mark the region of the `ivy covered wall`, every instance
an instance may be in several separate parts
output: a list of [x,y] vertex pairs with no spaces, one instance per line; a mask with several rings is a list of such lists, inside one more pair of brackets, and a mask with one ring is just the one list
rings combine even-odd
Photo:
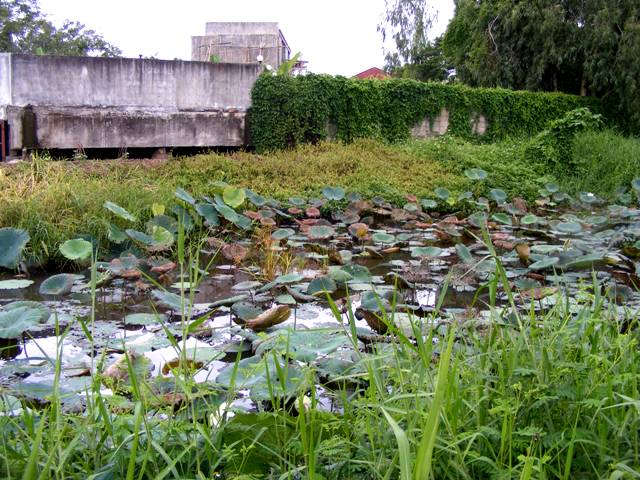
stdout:
[[[473,88],[455,84],[425,83],[407,79],[375,80],[358,80],[314,74],[296,77],[265,75],[258,77],[252,91],[252,106],[250,112],[250,133],[252,143],[259,152],[290,147],[302,143],[313,143],[330,136],[347,143],[358,137],[370,137],[392,142],[410,138],[411,129],[428,118],[435,119],[444,108],[449,112],[448,134],[488,142],[509,136],[531,136],[543,130],[549,122],[576,108],[589,107],[593,112],[607,114],[608,109],[599,99],[556,93],[542,93],[501,89]],[[472,122],[480,114],[487,120],[487,130],[482,136],[472,133]]]

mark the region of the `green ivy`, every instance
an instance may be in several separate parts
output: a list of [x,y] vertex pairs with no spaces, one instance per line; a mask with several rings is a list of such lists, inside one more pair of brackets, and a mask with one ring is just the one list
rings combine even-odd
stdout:
[[[473,88],[458,84],[426,83],[407,79],[373,80],[359,80],[315,74],[294,77],[265,74],[258,78],[252,90],[252,105],[249,121],[252,142],[258,152],[293,147],[302,143],[315,143],[322,139],[333,138],[345,142],[364,137],[392,142],[409,139],[411,128],[428,118],[433,119],[445,108],[450,112],[448,133],[465,139],[489,142],[508,137],[532,136],[541,131],[553,120],[576,108],[587,107],[597,113],[606,114],[609,110],[603,102],[593,97],[581,97],[558,93],[544,93],[501,89]],[[481,113],[487,119],[488,129],[481,137],[472,132],[471,117]]]

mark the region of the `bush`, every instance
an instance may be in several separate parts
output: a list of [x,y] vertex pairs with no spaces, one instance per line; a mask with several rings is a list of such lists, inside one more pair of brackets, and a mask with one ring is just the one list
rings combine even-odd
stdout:
[[538,162],[543,164],[551,171],[558,174],[565,174],[574,172],[578,164],[574,160],[572,153],[573,138],[580,132],[602,129],[603,125],[602,115],[593,113],[587,108],[579,108],[569,112],[562,117],[552,122],[548,128],[536,136],[526,148],[525,157],[528,161],[534,163]]

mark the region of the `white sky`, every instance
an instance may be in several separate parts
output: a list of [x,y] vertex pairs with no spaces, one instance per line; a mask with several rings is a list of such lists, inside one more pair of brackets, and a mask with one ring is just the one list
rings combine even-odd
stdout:
[[[351,76],[373,66],[383,67],[382,39],[376,28],[382,18],[385,0],[322,0],[318,1],[298,0],[67,0],[40,0],[41,9],[57,26],[65,19],[78,21],[102,35],[106,40],[120,48],[126,57],[151,56],[162,59],[190,59],[191,36],[204,35],[205,23],[209,21],[277,21],[294,54],[300,50],[311,72]],[[431,4],[438,10],[438,21],[433,30],[434,37],[443,32],[453,13],[453,0],[431,0]]]

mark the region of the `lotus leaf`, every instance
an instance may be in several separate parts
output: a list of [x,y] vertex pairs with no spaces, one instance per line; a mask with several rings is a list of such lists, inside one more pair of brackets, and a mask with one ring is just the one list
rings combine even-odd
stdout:
[[497,188],[495,188],[490,190],[489,195],[496,203],[500,204],[505,202],[507,198],[507,194],[504,190]]
[[466,245],[462,244],[456,244],[455,248],[458,256],[462,262],[466,264],[470,264],[474,262],[474,259],[470,251]]
[[338,201],[343,200],[346,192],[343,188],[338,186],[339,187],[325,187],[322,191],[322,195],[329,200]]
[[465,170],[464,174],[470,179],[475,181],[482,180],[486,179],[488,174],[487,173],[487,172],[479,168],[473,168]]
[[312,280],[309,285],[306,292],[309,295],[323,296],[327,293],[332,293],[336,291],[337,287],[336,283],[333,279],[328,276],[321,276]]
[[599,202],[600,200],[597,196],[590,192],[581,192],[580,191],[579,196],[580,201],[585,202],[583,203],[591,204]]
[[245,281],[234,285],[231,289],[235,291],[254,290],[262,286],[262,283],[258,281]]
[[110,201],[106,201],[103,205],[103,207],[110,211],[120,218],[132,222],[136,222],[137,218],[126,210],[118,205]]
[[411,253],[412,257],[435,257],[439,256],[442,252],[442,248],[433,246],[426,247],[415,247],[411,248]]
[[33,280],[21,279],[12,279],[8,280],[4,280],[0,281],[0,290],[4,290],[23,289],[28,287],[34,283]]
[[84,239],[78,238],[79,239],[68,240],[62,244],[61,244],[59,248],[64,257],[70,260],[83,260],[91,256],[93,249],[92,243]]
[[176,198],[185,202],[190,205],[194,206],[196,202],[193,196],[186,191],[180,187],[177,187],[174,194]]
[[486,225],[487,219],[486,214],[483,212],[476,212],[468,217],[468,223],[477,228],[481,228],[482,226]]
[[171,211],[176,215],[178,224],[181,224],[183,229],[188,232],[193,228],[195,223],[193,218],[188,210],[181,205],[175,204],[170,207]]
[[531,214],[527,214],[520,219],[520,223],[523,225],[530,225],[538,223],[541,220],[535,215]]
[[406,203],[403,207],[404,210],[411,213],[414,213],[418,211],[418,206],[414,203]]
[[273,232],[271,236],[273,239],[278,241],[281,240],[285,239],[295,234],[295,230],[288,228],[281,228],[283,229],[278,229]]
[[556,183],[551,182],[546,184],[545,183],[545,188],[548,193],[552,194],[558,192],[560,188],[558,184]]
[[124,231],[115,225],[108,222],[107,231],[107,235],[109,240],[117,244],[124,242],[128,238]]
[[505,213],[501,212],[497,212],[497,213],[492,214],[491,219],[499,223],[501,223],[507,225],[512,225],[512,220],[511,216],[510,216]]
[[208,203],[197,203],[195,206],[196,212],[206,221],[209,226],[213,227],[217,227],[220,223],[218,213],[214,206]]
[[246,197],[244,189],[234,187],[230,185],[224,188],[222,196],[224,203],[228,205],[233,208],[237,208],[241,206],[245,201]]
[[21,259],[23,250],[30,239],[29,235],[25,230],[5,227],[0,229],[0,266],[9,269],[15,269],[18,265]]
[[322,240],[327,239],[333,236],[335,232],[334,228],[329,226],[323,225],[314,225],[308,230],[308,235],[310,239],[318,240]]
[[582,224],[575,222],[560,222],[555,225],[554,230],[563,233],[570,234],[574,234],[582,232]]
[[41,321],[42,315],[41,310],[24,306],[23,307],[15,308],[8,310],[0,310],[0,338],[5,339],[12,339],[21,337],[24,332],[37,325]]
[[559,257],[545,257],[529,265],[529,269],[534,270],[543,270],[551,267],[559,263],[560,259]]
[[152,217],[146,224],[147,231],[151,231],[154,226],[159,226],[164,228],[170,232],[174,234],[178,234],[179,226],[178,221],[174,218],[163,214]]
[[183,308],[185,312],[189,312],[190,306],[189,299],[173,293],[161,290],[154,290],[150,293],[152,293],[153,297],[161,304],[173,310],[181,313]]
[[230,390],[238,390],[249,389],[251,398],[255,400],[265,400],[282,397],[290,397],[297,394],[303,380],[303,375],[296,367],[287,364],[270,354],[265,358],[254,356],[229,365],[219,373],[215,380],[219,385]]
[[149,313],[136,313],[134,314],[130,314],[125,316],[124,321],[125,325],[144,326],[152,325],[157,324],[163,324],[167,322],[168,318],[165,314]]
[[341,269],[352,277],[352,279],[361,282],[371,282],[371,274],[368,268],[364,266],[356,264],[352,264],[341,267]]
[[351,345],[351,340],[340,330],[326,329],[293,330],[286,328],[271,333],[268,337],[258,340],[253,344],[256,356],[265,356],[265,354],[275,352],[280,355],[287,355],[290,359],[304,362],[309,362],[313,361],[319,357],[325,356],[341,348],[347,347]]
[[257,207],[261,207],[265,205],[267,203],[266,199],[262,196],[257,194],[251,190],[246,188],[244,189],[246,198],[255,206]]
[[234,303],[231,307],[233,314],[244,322],[255,318],[261,314],[263,310],[254,304],[249,302],[243,301]]
[[395,243],[396,239],[393,235],[386,233],[381,232],[377,232],[372,235],[372,240],[375,242],[385,244],[390,244]]
[[435,208],[439,205],[438,204],[435,200],[429,199],[421,199],[421,204],[426,210],[430,210]]
[[451,193],[447,188],[439,187],[434,190],[434,194],[440,199],[444,201],[446,201],[451,197]]
[[75,282],[84,278],[84,275],[68,274],[58,274],[50,277],[41,283],[39,290],[40,294],[45,295],[64,295],[70,292]]

